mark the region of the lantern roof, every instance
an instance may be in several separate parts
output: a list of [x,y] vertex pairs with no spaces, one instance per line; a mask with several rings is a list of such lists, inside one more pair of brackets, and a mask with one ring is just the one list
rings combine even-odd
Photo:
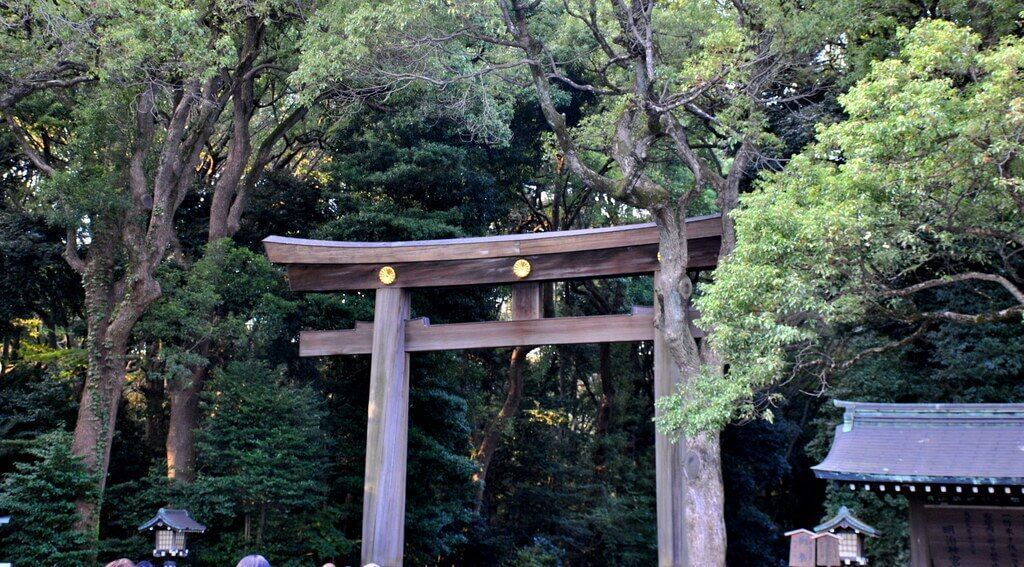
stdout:
[[160,508],[154,517],[140,526],[137,530],[142,531],[149,529],[166,527],[176,531],[201,533],[205,531],[206,527],[192,519],[186,510],[180,509],[170,509]]
[[872,537],[878,537],[878,530],[852,515],[850,511],[846,506],[842,506],[839,510],[836,516],[815,527],[814,530],[818,535],[837,529],[851,529]]
[[1024,486],[1024,453],[1021,442],[1024,437],[1024,404],[899,404],[838,401],[834,404],[845,409],[843,424],[837,426],[833,443],[825,460],[812,468],[818,478],[843,481],[1004,486]]

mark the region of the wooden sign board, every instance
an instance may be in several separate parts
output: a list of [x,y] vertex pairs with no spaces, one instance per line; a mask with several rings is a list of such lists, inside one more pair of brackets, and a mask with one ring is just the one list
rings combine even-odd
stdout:
[[817,560],[816,561],[816,566],[821,567],[838,567],[841,565],[839,553],[839,536],[831,533],[823,533],[815,536]]
[[1024,567],[1024,507],[938,506],[925,506],[926,530],[933,567]]
[[790,542],[789,567],[815,567],[815,553],[814,540],[812,539],[813,533],[807,530],[798,530],[787,534],[790,538]]

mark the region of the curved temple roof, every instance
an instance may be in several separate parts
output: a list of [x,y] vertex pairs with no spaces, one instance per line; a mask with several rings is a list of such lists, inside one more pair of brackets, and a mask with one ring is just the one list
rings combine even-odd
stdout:
[[812,468],[818,478],[863,482],[921,483],[1005,486],[1024,486],[1024,404],[884,404],[835,401],[836,406],[845,408],[844,423],[837,427],[831,450],[824,461]]
[[837,528],[849,528],[865,534],[872,537],[878,537],[878,530],[852,515],[850,511],[846,506],[842,506],[839,510],[836,516],[819,525],[814,528],[814,532],[819,534]]
[[160,508],[156,516],[139,526],[138,530],[141,531],[155,527],[161,527],[166,526],[176,531],[201,533],[205,531],[206,527],[192,519],[186,510]]

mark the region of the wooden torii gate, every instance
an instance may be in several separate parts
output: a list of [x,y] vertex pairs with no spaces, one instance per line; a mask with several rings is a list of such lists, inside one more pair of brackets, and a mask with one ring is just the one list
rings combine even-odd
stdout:
[[[654,341],[655,397],[674,393],[681,377],[654,323],[654,308],[635,308],[630,315],[542,318],[541,282],[648,274],[658,271],[658,231],[652,223],[609,228],[461,239],[382,243],[320,241],[271,236],[263,240],[268,259],[286,267],[290,288],[299,291],[375,290],[374,322],[358,322],[352,330],[302,331],[300,338],[300,356],[371,354],[370,383],[362,529],[362,564],[375,563],[383,567],[399,567],[403,561],[408,415],[409,361],[410,352],[555,344]],[[502,321],[431,325],[427,319],[410,321],[410,291],[416,288],[506,284],[512,286],[512,321]],[[659,566],[686,566],[686,540],[683,447],[656,433],[655,454]],[[689,268],[711,268],[716,265],[722,233],[719,215],[688,219]]]

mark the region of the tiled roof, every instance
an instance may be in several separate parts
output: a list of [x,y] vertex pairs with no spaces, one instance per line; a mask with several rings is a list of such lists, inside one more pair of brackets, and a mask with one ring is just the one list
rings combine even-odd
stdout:
[[143,524],[138,529],[141,531],[155,527],[161,527],[166,526],[178,531],[191,532],[204,532],[206,527],[192,519],[186,510],[172,509],[167,509],[161,508],[155,517]]
[[831,450],[825,460],[812,468],[819,478],[839,480],[905,483],[938,483],[1001,486],[1024,486],[1024,404],[882,404],[835,401],[836,406],[845,408],[844,423],[837,427]]
[[819,525],[814,528],[814,532],[820,534],[831,530],[835,528],[850,528],[873,537],[878,537],[878,531],[873,527],[854,517],[846,506],[842,506],[836,516]]

